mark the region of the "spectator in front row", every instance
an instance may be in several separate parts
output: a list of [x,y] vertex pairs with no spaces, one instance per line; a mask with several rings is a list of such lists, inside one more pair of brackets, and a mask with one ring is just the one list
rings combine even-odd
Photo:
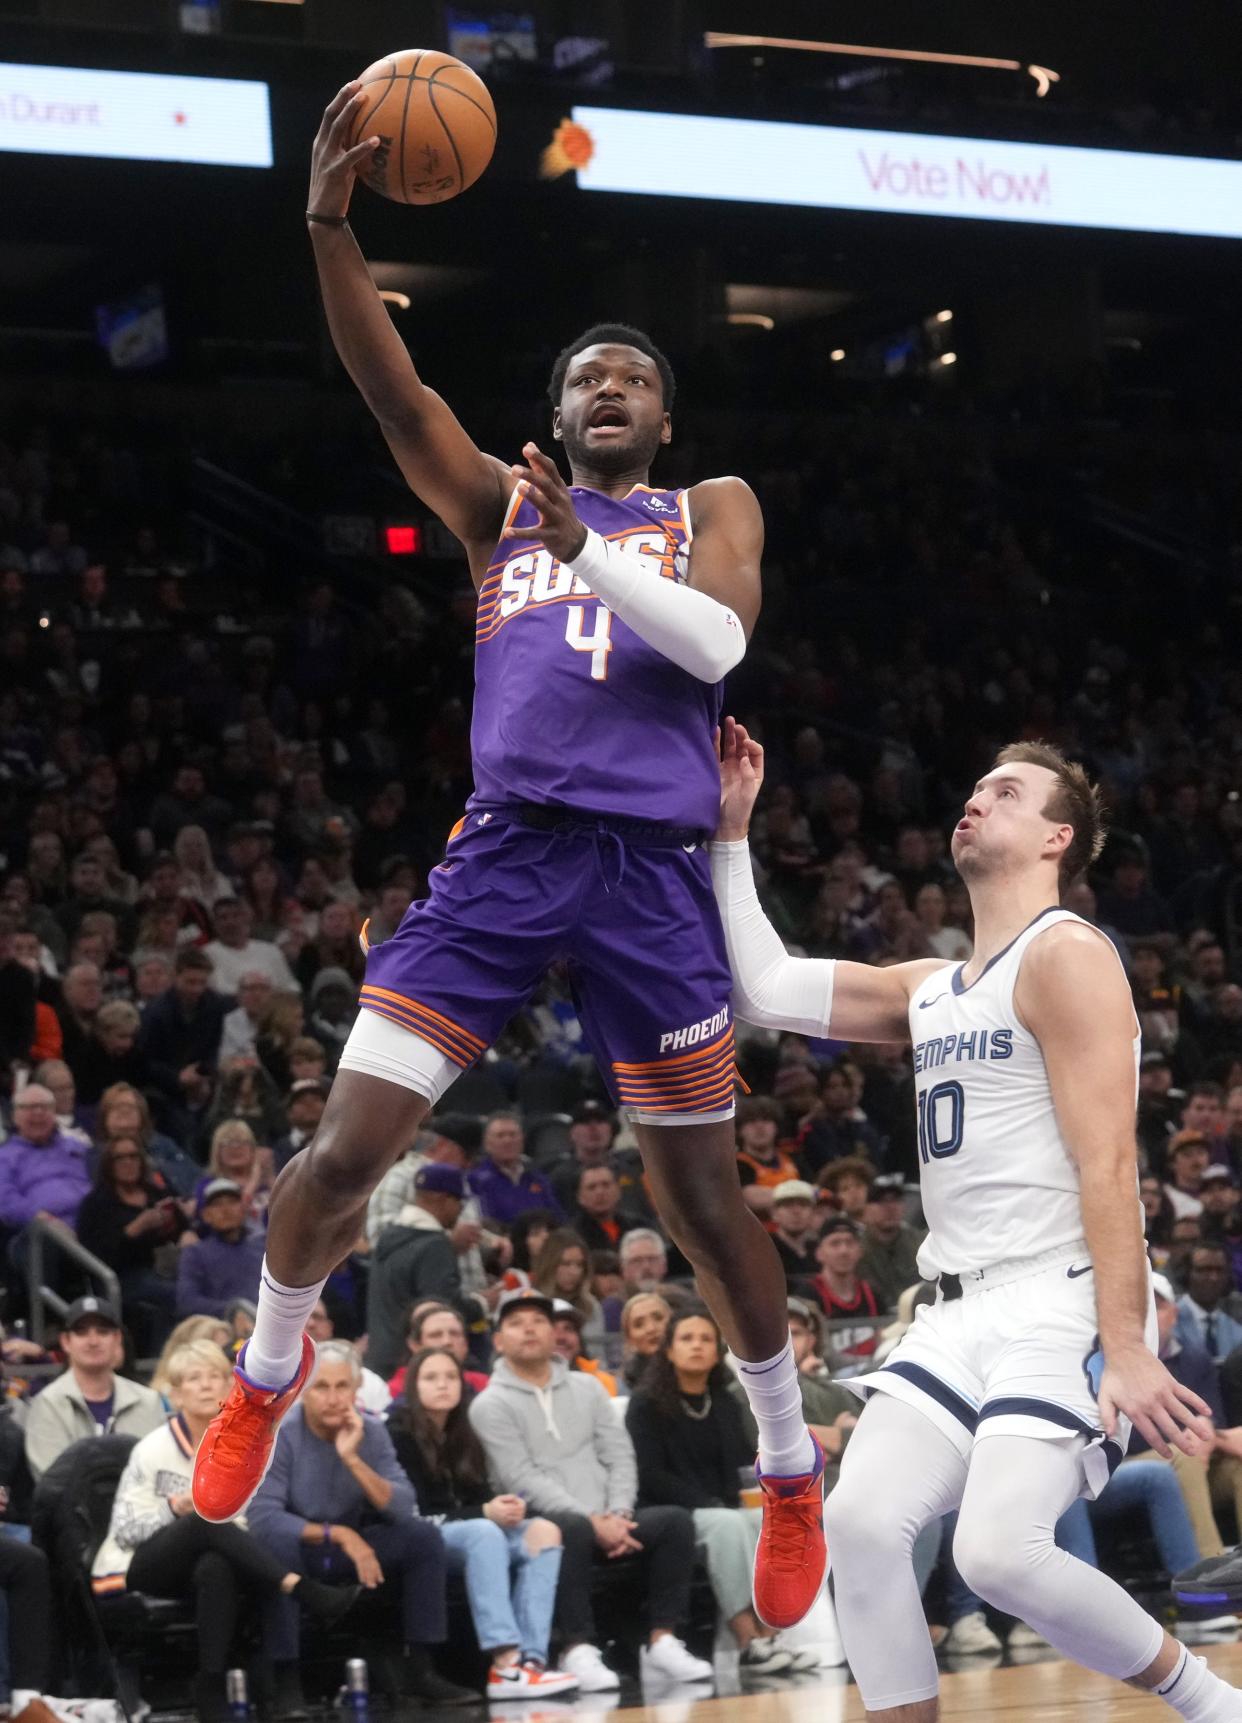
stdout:
[[[429,1649],[446,1638],[446,1550],[438,1527],[418,1516],[414,1490],[398,1461],[384,1424],[358,1414],[354,1403],[362,1367],[353,1346],[335,1339],[320,1347],[309,1387],[285,1420],[269,1471],[248,1511],[251,1528],[284,1567],[329,1581],[344,1579],[372,1591],[390,1585],[398,1598],[405,1652],[404,1695],[444,1706],[476,1703],[477,1695],[442,1678],[433,1667]],[[288,1710],[300,1697],[298,1608],[294,1599],[268,1596],[264,1612],[263,1643]]]
[[633,1443],[638,1477],[638,1500],[645,1506],[674,1504],[691,1512],[697,1542],[703,1547],[713,1596],[738,1646],[740,1668],[773,1674],[819,1666],[816,1655],[791,1650],[757,1620],[752,1601],[752,1575],[762,1516],[761,1509],[741,1506],[739,1473],[753,1464],[754,1446],[729,1387],[730,1373],[723,1361],[724,1345],[718,1326],[705,1309],[690,1307],[671,1318],[663,1342],[626,1409],[626,1426]]
[[562,1220],[563,1212],[548,1178],[534,1171],[524,1156],[524,1132],[515,1114],[495,1113],[488,1119],[483,1136],[483,1158],[470,1174],[470,1188],[479,1201],[483,1219],[509,1224],[525,1211],[535,1208],[549,1208]]
[[53,1631],[51,1579],[48,1558],[41,1549],[11,1537],[0,1537],[0,1703],[14,1719],[47,1690]]
[[264,1236],[247,1225],[241,1188],[233,1180],[218,1178],[207,1181],[197,1198],[197,1217],[206,1234],[198,1242],[184,1245],[178,1265],[177,1310],[181,1315],[204,1314],[223,1317],[228,1304],[237,1297],[257,1301],[264,1250]]
[[445,1348],[418,1351],[410,1363],[404,1399],[389,1412],[388,1429],[399,1462],[414,1486],[420,1513],[436,1519],[448,1551],[450,1571],[462,1571],[479,1646],[489,1656],[488,1698],[541,1697],[572,1690],[578,1685],[572,1674],[547,1670],[549,1644],[561,1558],[561,1532],[550,1520],[528,1516],[522,1496],[493,1493],[488,1484],[486,1455],[467,1415],[468,1395],[459,1360]]
[[158,1394],[116,1374],[123,1360],[124,1347],[119,1314],[104,1300],[89,1296],[76,1300],[66,1311],[59,1343],[67,1362],[66,1370],[31,1401],[26,1428],[26,1459],[36,1482],[70,1445],[83,1438],[104,1435],[144,1436],[162,1422],[163,1410]]
[[114,1499],[109,1530],[91,1569],[95,1594],[108,1595],[128,1588],[160,1597],[193,1596],[196,1607],[198,1669],[195,1681],[195,1707],[200,1723],[225,1723],[232,1713],[226,1703],[225,1673],[234,1661],[233,1646],[244,1592],[248,1596],[280,1595],[307,1609],[317,1621],[338,1621],[357,1599],[361,1589],[322,1585],[277,1559],[247,1527],[244,1518],[229,1524],[212,1524],[196,1516],[190,1492],[194,1455],[231,1382],[231,1368],[220,1349],[201,1339],[178,1347],[169,1360],[167,1374],[174,1415],[144,1436],[131,1453]]
[[400,1211],[397,1223],[384,1228],[373,1250],[368,1283],[368,1356],[375,1371],[387,1379],[403,1360],[407,1314],[415,1303],[431,1297],[455,1306],[461,1297],[461,1276],[450,1234],[459,1219],[467,1187],[460,1169],[441,1163],[426,1163],[415,1175],[413,1201]]
[[498,1357],[489,1389],[470,1404],[470,1421],[484,1443],[492,1479],[501,1491],[523,1497],[531,1510],[559,1524],[565,1545],[557,1616],[566,1646],[560,1666],[576,1678],[584,1692],[609,1690],[620,1684],[599,1653],[591,1599],[592,1561],[637,1556],[642,1564],[650,1635],[641,1659],[644,1674],[679,1681],[711,1680],[712,1665],[691,1655],[674,1630],[687,1618],[694,1547],[694,1525],[686,1509],[671,1506],[636,1508],[637,1476],[632,1443],[614,1415],[603,1387],[569,1368],[554,1352],[552,1300],[530,1290],[509,1293],[498,1306],[494,1342]]

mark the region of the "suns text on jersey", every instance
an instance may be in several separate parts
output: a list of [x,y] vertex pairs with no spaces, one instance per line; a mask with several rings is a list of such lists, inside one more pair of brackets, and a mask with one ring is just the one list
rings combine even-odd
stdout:
[[[591,596],[589,587],[567,566],[558,560],[545,548],[537,548],[511,558],[502,571],[498,616],[506,620],[528,607],[552,603],[571,597]],[[611,544],[626,555],[643,557],[656,574],[675,579],[682,573],[678,555],[684,547],[666,532],[638,530],[613,539]]]

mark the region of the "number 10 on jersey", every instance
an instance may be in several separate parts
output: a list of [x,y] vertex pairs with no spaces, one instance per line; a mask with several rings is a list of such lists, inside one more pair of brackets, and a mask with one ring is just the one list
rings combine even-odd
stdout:
[[612,613],[602,604],[598,604],[593,612],[593,629],[589,635],[583,632],[587,607],[580,605],[570,605],[567,616],[566,641],[574,651],[591,654],[590,671],[591,679],[601,682],[607,680],[607,660],[612,648],[610,636]]
[[964,1091],[959,1082],[950,1079],[918,1094],[918,1135],[921,1162],[926,1164],[932,1159],[948,1158],[958,1153],[964,1140]]

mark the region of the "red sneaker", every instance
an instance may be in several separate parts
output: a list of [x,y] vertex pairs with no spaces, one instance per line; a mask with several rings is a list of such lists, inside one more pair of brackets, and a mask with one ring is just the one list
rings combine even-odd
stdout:
[[258,1489],[271,1463],[279,1422],[298,1399],[310,1375],[317,1354],[314,1342],[304,1333],[300,1367],[287,1387],[275,1391],[250,1382],[243,1371],[244,1349],[234,1370],[234,1381],[229,1394],[198,1448],[193,1475],[192,1492],[195,1510],[204,1521],[228,1522],[242,1513]]
[[762,1526],[755,1559],[753,1590],[755,1611],[765,1624],[777,1630],[793,1627],[808,1614],[824,1583],[827,1562],[823,1498],[824,1454],[814,1435],[815,1463],[810,1473],[788,1477],[758,1478],[764,1497]]

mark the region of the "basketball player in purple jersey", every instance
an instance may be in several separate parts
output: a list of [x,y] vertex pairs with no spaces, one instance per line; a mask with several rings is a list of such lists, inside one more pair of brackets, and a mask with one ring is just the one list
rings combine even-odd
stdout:
[[[377,293],[346,219],[355,173],[376,140],[344,146],[359,86],[348,85],[328,108],[316,143],[308,215],[328,321],[339,354],[376,418],[409,485],[464,544],[479,596],[472,740],[476,790],[422,901],[411,908],[394,936],[370,952],[360,1011],[316,1138],[285,1170],[273,1191],[258,1319],[225,1407],[198,1451],[193,1498],[203,1518],[230,1519],[245,1507],[269,1463],[277,1423],[303,1387],[313,1352],[302,1331],[326,1277],[358,1238],[370,1193],[459,1072],[481,1056],[556,960],[568,963],[588,1040],[617,1103],[630,1109],[659,1211],[729,1339],[758,1423],[766,1509],[754,1575],[756,1608],[772,1627],[788,1626],[805,1615],[823,1583],[822,1455],[806,1427],[787,1327],[785,1278],[769,1235],[743,1202],[735,1162],[731,979],[706,848],[720,805],[716,736],[723,675],[741,659],[760,608],[761,510],[741,479],[714,478],[677,493],[648,486],[650,463],[671,437],[672,369],[647,337],[623,325],[595,326],[563,351],[552,370],[553,436],[567,451],[571,486],[532,441],[515,467],[480,452],[441,398],[423,384]],[[625,1546],[624,1517],[608,1516],[596,1532],[602,1547]]]

